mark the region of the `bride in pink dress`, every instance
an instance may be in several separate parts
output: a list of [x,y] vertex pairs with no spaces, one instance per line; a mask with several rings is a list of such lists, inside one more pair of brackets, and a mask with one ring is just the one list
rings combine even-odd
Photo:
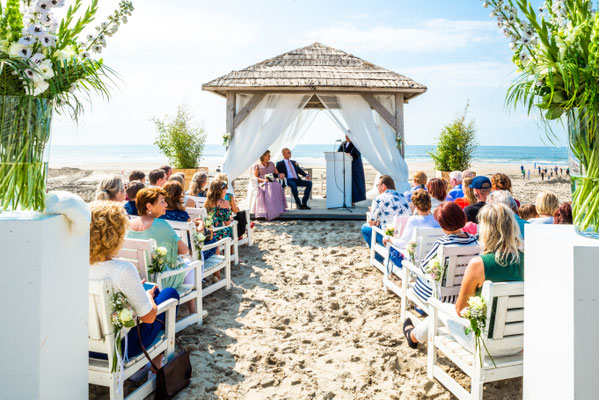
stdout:
[[253,211],[256,218],[263,218],[271,220],[276,218],[285,211],[287,207],[284,189],[277,179],[279,174],[273,162],[269,161],[271,160],[270,151],[267,150],[260,158],[260,161],[252,167],[252,171],[258,182],[257,194]]

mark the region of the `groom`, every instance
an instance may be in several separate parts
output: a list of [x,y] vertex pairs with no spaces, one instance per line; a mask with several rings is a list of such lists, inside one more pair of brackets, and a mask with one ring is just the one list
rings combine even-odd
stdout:
[[[308,210],[312,209],[307,205],[308,198],[309,199],[312,187],[312,183],[307,173],[300,168],[296,161],[290,159],[291,155],[291,151],[287,148],[285,148],[281,151],[284,159],[276,163],[277,170],[281,179],[287,178],[287,185],[290,187],[298,209],[304,210]],[[303,198],[301,202],[300,201],[297,188],[298,186],[305,187]],[[300,175],[306,178],[306,180],[300,179]]]

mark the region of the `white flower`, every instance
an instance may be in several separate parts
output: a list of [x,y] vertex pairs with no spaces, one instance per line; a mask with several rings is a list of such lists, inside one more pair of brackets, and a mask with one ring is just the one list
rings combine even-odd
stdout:
[[106,22],[102,22],[104,23],[100,23],[102,24],[100,25],[102,29],[106,29],[108,28],[108,24]]
[[520,61],[525,62],[529,60],[530,58],[529,54],[525,52],[521,52],[519,56]]
[[28,31],[29,34],[39,37],[45,34],[47,32],[41,24],[34,24],[29,26]]
[[505,37],[510,37],[511,35],[510,30],[506,28],[504,28],[503,31]]
[[42,23],[43,24],[47,26],[52,24],[54,21],[54,15],[51,13],[42,13],[40,16],[40,20]]
[[36,38],[33,36],[28,35],[19,39],[18,43],[19,43],[25,46],[29,46],[35,43],[36,42]]
[[102,45],[98,44],[97,44],[93,46],[92,49],[95,53],[101,53],[103,49]]
[[517,46],[516,42],[510,42],[509,46],[511,50],[515,50]]
[[49,0],[49,4],[50,3],[52,7],[56,8],[63,7],[64,5],[64,0]]
[[489,14],[490,18],[495,18],[496,14],[494,11]]
[[488,5],[490,5],[486,2],[484,2],[483,5],[484,8],[488,8]]
[[36,7],[37,11],[42,13],[47,12],[52,8],[50,1],[46,0],[38,0]]
[[164,247],[158,247],[156,250],[157,253],[162,256],[166,256],[168,254],[168,250]]
[[119,317],[121,321],[126,322],[131,321],[133,318],[133,313],[131,309],[124,309],[119,312]]
[[81,60],[82,58],[83,60],[91,58],[91,53],[87,51],[80,53]]
[[56,42],[56,37],[53,35],[49,34],[45,34],[39,37],[39,38],[42,45],[46,47],[50,47],[55,46]]
[[45,58],[44,54],[40,53],[35,53],[30,59],[32,62],[38,65],[42,64],[41,63]]
[[34,83],[34,86],[33,91],[30,91],[26,85],[26,90],[32,93],[27,93],[33,96],[36,96],[44,93],[49,87],[49,83],[42,79]]
[[126,24],[128,21],[127,17],[125,16],[124,15],[121,19],[124,24]]
[[25,46],[25,45],[19,43],[15,43],[10,46],[9,53],[9,55],[13,57],[18,57],[27,58],[31,57],[32,53],[32,52],[31,48]]
[[514,15],[517,15],[518,13],[518,8],[514,7],[513,8],[512,6],[511,11]]
[[523,37],[522,40],[522,44],[527,45],[529,45],[531,41],[528,37]]
[[46,60],[42,61],[39,67],[39,69],[45,79],[50,79],[55,76],[54,75],[53,66],[51,60]]
[[86,37],[87,42],[88,41],[92,41],[94,40],[94,36],[90,34],[89,33]]

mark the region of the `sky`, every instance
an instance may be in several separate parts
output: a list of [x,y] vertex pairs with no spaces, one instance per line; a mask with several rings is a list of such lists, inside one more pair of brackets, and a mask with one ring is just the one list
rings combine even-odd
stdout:
[[[203,83],[291,50],[317,42],[340,49],[380,66],[407,76],[428,87],[428,91],[405,105],[405,136],[407,145],[433,144],[442,127],[451,122],[470,102],[470,115],[475,121],[479,144],[484,145],[545,145],[543,130],[523,109],[506,109],[504,101],[507,88],[516,75],[508,42],[478,0],[431,1],[395,0],[382,1],[296,0],[213,1],[195,0],[134,0],[135,10],[128,23],[113,37],[108,39],[108,46],[102,54],[105,62],[120,75],[109,102],[94,95],[78,125],[62,116],[55,117],[53,143],[60,145],[123,144],[152,144],[156,135],[151,118],[175,114],[178,104],[187,103],[198,124],[205,128],[208,143],[221,143],[225,127],[225,100],[219,96],[200,90]],[[331,143],[342,135],[323,112],[300,143]],[[98,24],[117,6],[119,0],[102,0]]]

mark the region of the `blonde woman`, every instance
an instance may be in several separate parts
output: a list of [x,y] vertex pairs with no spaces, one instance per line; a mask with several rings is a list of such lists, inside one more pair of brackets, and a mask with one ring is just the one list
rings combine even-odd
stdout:
[[536,202],[536,210],[539,215],[539,218],[533,218],[529,220],[530,223],[541,224],[554,224],[554,214],[558,209],[560,204],[556,194],[551,191],[542,191],[537,195]]
[[202,197],[206,197],[207,193],[208,175],[204,172],[196,172],[192,178],[192,180],[189,191],[186,193],[191,196]]
[[[524,257],[520,249],[519,229],[512,210],[505,205],[500,203],[486,204],[478,213],[479,244],[481,248],[481,255],[471,259],[466,269],[458,297],[455,306],[448,303],[447,308],[454,308],[457,315],[465,308],[470,297],[475,296],[480,290],[485,281],[499,282],[524,281]],[[404,331],[409,347],[417,348],[418,343],[427,340],[429,322],[426,319],[414,328],[412,321],[408,318],[404,324]],[[447,320],[443,323],[448,326],[458,341],[466,348],[471,348],[471,338],[465,335],[462,325]]]
[[125,188],[122,178],[115,176],[111,178],[106,178],[101,181],[97,189],[95,198],[96,200],[111,201],[122,203],[126,197]]
[[[135,266],[129,262],[114,259],[122,245],[129,225],[129,220],[123,209],[118,203],[109,201],[97,201],[90,204],[91,213],[90,234],[90,269],[89,276],[90,280],[110,279],[114,291],[121,291],[127,298],[133,309],[142,321],[141,327],[141,340],[145,347],[149,347],[163,328],[165,320],[164,314],[157,315],[157,305],[169,299],[180,300],[176,289],[166,288],[160,292],[156,286],[146,291]],[[132,329],[128,335],[128,345],[125,346],[123,338],[122,348],[127,350],[127,356],[131,358],[143,353],[139,343],[136,329]],[[106,359],[107,355],[92,353],[92,357]]]
[[463,209],[470,205],[476,204],[477,200],[474,194],[474,190],[470,186],[474,177],[467,177],[463,179],[462,185],[464,197],[456,199],[455,202],[457,204]]

